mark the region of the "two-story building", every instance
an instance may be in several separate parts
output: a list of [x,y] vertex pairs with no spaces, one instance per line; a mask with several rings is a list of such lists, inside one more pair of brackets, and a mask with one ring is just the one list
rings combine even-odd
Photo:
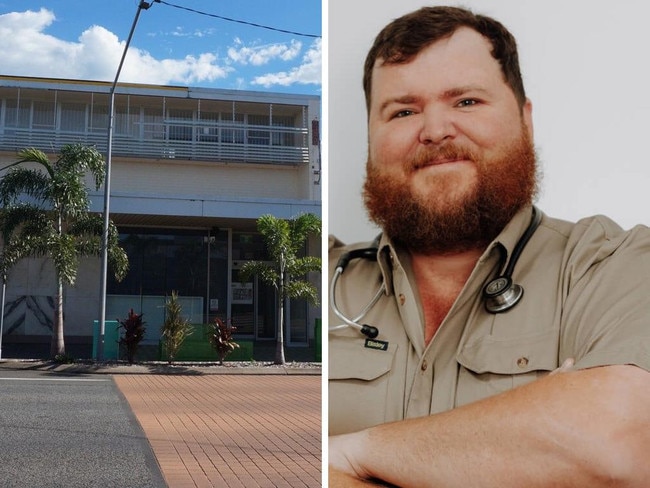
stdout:
[[[145,343],[157,343],[164,314],[164,300],[174,289],[182,297],[184,310],[193,323],[207,323],[218,317],[231,319],[240,338],[271,342],[276,336],[274,289],[257,279],[241,284],[237,270],[248,260],[267,260],[264,243],[256,230],[256,219],[265,213],[288,219],[303,213],[321,214],[321,188],[319,128],[320,100],[319,96],[152,85],[118,84],[116,91],[111,166],[110,217],[120,230],[121,242],[129,256],[130,270],[123,282],[108,281],[106,320],[125,318],[130,308],[143,313],[148,328]],[[19,149],[35,147],[55,158],[62,145],[72,143],[92,144],[103,154],[107,153],[110,83],[71,80],[0,76],[0,165],[14,162]],[[50,342],[55,286],[51,262],[29,258],[12,269],[7,284],[4,330],[4,343]],[[92,344],[93,324],[100,312],[100,259],[84,259],[76,285],[65,290],[65,342]],[[288,305],[289,325],[284,336],[287,345],[308,345],[314,338],[314,325],[322,311],[301,301],[291,301]],[[91,191],[92,211],[103,212],[104,193]],[[321,238],[312,238],[304,252],[321,256]],[[320,276],[311,276],[315,284],[320,287]]]

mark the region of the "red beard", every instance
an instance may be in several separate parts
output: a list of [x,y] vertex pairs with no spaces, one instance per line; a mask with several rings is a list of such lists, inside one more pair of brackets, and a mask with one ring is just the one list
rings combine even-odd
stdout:
[[415,195],[404,180],[398,182],[393,175],[386,174],[369,159],[366,166],[367,172],[363,196],[370,218],[381,227],[386,234],[412,251],[423,253],[449,253],[484,247],[497,236],[514,215],[523,207],[532,203],[537,191],[537,168],[534,148],[527,131],[522,126],[522,136],[498,155],[487,160],[471,152],[452,145],[420,152],[412,159],[405,163],[404,170],[407,175],[434,159],[464,159],[474,162],[477,172],[477,184],[461,198],[455,198],[456,202],[450,202],[453,189],[446,185],[444,193],[424,196]]

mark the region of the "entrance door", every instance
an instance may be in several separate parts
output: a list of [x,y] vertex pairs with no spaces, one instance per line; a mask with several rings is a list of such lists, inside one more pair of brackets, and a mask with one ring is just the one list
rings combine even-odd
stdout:
[[236,334],[252,336],[258,339],[275,339],[276,306],[275,301],[275,289],[255,276],[246,282],[240,282],[239,270],[246,261],[233,261],[232,270],[232,292],[231,311],[232,323],[237,329]]

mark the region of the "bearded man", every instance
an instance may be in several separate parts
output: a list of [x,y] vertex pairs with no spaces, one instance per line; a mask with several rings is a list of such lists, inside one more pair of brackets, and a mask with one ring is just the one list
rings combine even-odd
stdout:
[[575,224],[550,218],[533,206],[537,185],[531,102],[525,96],[514,36],[498,21],[457,7],[426,7],[395,20],[379,33],[365,61],[364,82],[368,114],[368,156],[364,198],[369,215],[384,231],[373,243],[347,245],[330,238],[331,307],[329,321],[329,486],[352,486],[383,482],[398,486],[465,487],[553,487],[648,486],[650,467],[650,230],[640,225],[626,232],[606,217],[590,217]]

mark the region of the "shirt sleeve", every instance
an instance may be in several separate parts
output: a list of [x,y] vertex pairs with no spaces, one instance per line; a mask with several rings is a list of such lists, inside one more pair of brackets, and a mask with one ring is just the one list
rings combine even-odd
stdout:
[[563,311],[560,357],[575,357],[577,368],[581,369],[607,365],[632,364],[650,371],[650,229],[641,225],[625,232],[616,227],[612,222],[602,218],[576,227],[582,231],[574,239],[565,269],[565,303]]

